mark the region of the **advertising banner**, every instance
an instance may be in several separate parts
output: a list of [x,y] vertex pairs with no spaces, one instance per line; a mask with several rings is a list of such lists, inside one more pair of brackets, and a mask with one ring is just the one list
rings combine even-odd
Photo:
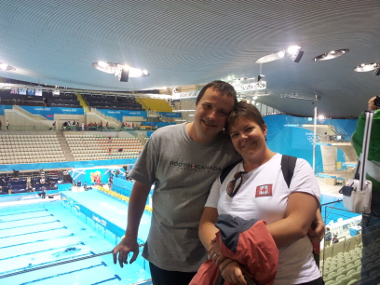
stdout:
[[57,107],[50,107],[30,106],[19,106],[28,112],[32,114],[35,114],[40,115],[50,120],[54,120],[54,115],[56,114],[71,115],[84,115],[84,109],[82,108],[77,108]]

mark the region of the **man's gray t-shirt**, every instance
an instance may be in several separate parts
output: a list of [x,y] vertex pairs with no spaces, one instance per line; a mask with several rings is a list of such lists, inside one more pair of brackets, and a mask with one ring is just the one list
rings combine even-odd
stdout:
[[199,267],[207,258],[207,253],[200,241],[198,235],[198,225],[212,184],[223,168],[241,159],[234,149],[231,142],[227,136],[221,133],[210,143],[196,143],[186,134],[185,124],[170,126],[156,130],[148,141],[130,174],[130,178],[145,184],[155,184],[153,196],[153,212],[150,232],[144,248],[143,256],[149,261],[161,269],[172,271],[191,272],[197,271]]

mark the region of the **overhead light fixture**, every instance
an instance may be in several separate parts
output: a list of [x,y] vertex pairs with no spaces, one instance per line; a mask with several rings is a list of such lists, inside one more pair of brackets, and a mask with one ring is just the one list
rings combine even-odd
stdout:
[[113,74],[118,77],[118,79],[122,82],[128,82],[129,77],[144,77],[149,75],[149,71],[136,68],[135,68],[125,64],[115,63],[109,62],[100,61],[92,63],[93,67],[103,72],[110,73],[108,74]]
[[258,64],[262,63],[266,63],[278,60],[284,57],[286,53],[285,50],[281,50],[276,52],[275,52],[262,57],[255,61],[255,63],[259,63]]
[[129,68],[125,68],[123,67],[120,71],[118,75],[118,77],[119,81],[124,82],[128,82],[129,78]]
[[302,46],[295,45],[287,48],[264,56],[255,61],[255,63],[261,64],[262,63],[266,63],[278,60],[285,57],[287,55],[289,55],[294,62],[299,62],[301,59],[304,53],[305,52],[301,50]]
[[321,99],[321,97],[317,95],[316,94],[314,98],[312,98],[300,95],[298,93],[294,92],[295,93],[282,93],[280,96],[280,98],[296,99],[299,100],[314,101],[312,102],[320,101]]
[[378,76],[380,75],[380,63],[362,63],[362,64],[354,68],[354,71],[359,72],[367,72],[374,71],[375,75]]
[[287,50],[287,52],[291,57],[292,60],[297,63],[301,60],[304,53],[304,51],[302,51],[302,46],[294,45],[295,46],[290,46]]
[[334,59],[341,56],[346,54],[349,50],[350,49],[339,49],[337,50],[333,50],[329,52],[327,52],[318,56],[314,58],[314,61],[322,61]]
[[14,71],[17,69],[12,66],[2,62],[0,62],[0,70],[7,71]]

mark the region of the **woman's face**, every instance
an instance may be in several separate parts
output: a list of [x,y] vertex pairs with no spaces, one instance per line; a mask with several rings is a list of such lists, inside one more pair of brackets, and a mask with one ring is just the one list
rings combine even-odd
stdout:
[[238,153],[244,157],[254,155],[258,153],[264,154],[266,147],[266,141],[265,137],[267,133],[266,125],[264,125],[264,130],[254,121],[245,118],[241,118],[236,120],[230,128],[230,137],[235,148]]

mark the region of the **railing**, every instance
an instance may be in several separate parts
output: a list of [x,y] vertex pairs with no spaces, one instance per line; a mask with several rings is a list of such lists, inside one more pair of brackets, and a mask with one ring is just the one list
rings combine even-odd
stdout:
[[346,142],[350,143],[351,137],[350,135],[317,135],[316,137],[316,141],[319,142],[331,143],[335,143],[342,142],[340,143]]
[[95,108],[91,108],[91,112],[92,112],[102,118],[104,121],[115,124],[118,126],[122,125],[120,124],[122,123],[115,118],[110,116],[108,116],[102,113]]
[[21,107],[17,105],[14,105],[13,108],[13,110],[19,111],[18,112],[23,114],[34,120],[41,121],[49,121],[49,125],[51,121],[42,116],[38,114],[32,114],[25,110]]
[[109,251],[105,252],[88,256],[81,257],[73,259],[66,261],[58,262],[50,264],[40,266],[33,268],[27,269],[20,271],[7,274],[3,275],[0,276],[0,279],[4,279],[5,278],[14,276],[34,271],[62,265],[75,262],[80,261],[91,258],[93,258],[101,256],[112,253],[112,251]]
[[[9,130],[15,130],[13,131],[20,130],[39,130],[37,131],[44,130],[49,130],[52,126],[53,121],[47,119],[40,115],[35,115],[30,113],[26,111],[20,107],[15,105],[12,109],[6,109],[5,112],[8,113],[14,113],[16,116],[12,119],[11,124],[9,128]],[[5,130],[5,125],[4,128]]]
[[[39,230],[32,230],[30,234],[35,234],[40,232],[41,238],[39,239],[27,238],[29,234],[17,233],[17,227],[14,231],[10,232],[12,240],[7,244],[5,240],[9,234],[2,236],[1,250],[11,247],[18,246],[24,247],[28,244],[35,245],[35,249],[17,254],[4,255],[0,256],[0,260],[2,267],[0,278],[0,284],[27,284],[34,283],[38,284],[43,283],[50,279],[51,284],[67,284],[65,283],[60,283],[62,278],[66,279],[65,275],[75,279],[75,284],[96,284],[109,281],[116,281],[121,280],[123,284],[144,285],[148,285],[152,284],[150,277],[148,264],[146,260],[141,257],[141,251],[136,261],[131,265],[124,269],[120,268],[119,264],[113,265],[112,251],[107,249],[110,246],[118,244],[121,238],[113,234],[115,238],[111,238],[112,233],[107,230],[91,218],[80,215],[74,204],[69,207],[64,207],[81,221],[94,230],[89,235],[93,235],[96,233],[103,233],[103,239],[109,242],[98,240],[91,241],[91,236],[89,237],[87,231],[81,232],[83,228],[68,235],[64,227],[56,227],[55,223],[60,223],[59,219],[55,222],[54,218],[47,218],[46,227],[41,224]],[[42,210],[37,204],[25,204],[22,211],[29,213]],[[54,239],[61,238],[67,241],[55,245],[51,248],[44,246],[44,242],[51,245],[49,235]],[[38,219],[51,216],[48,212],[39,215],[33,214],[27,219],[31,219],[33,215]],[[83,254],[70,251],[71,247],[82,251],[86,250]],[[101,253],[94,253],[91,248],[100,248]],[[17,242],[13,242],[14,238],[18,239],[25,235],[25,237]],[[62,254],[57,256],[52,257],[50,252]],[[58,201],[53,201],[51,205],[57,205]],[[94,272],[103,272],[107,275],[97,274]],[[11,226],[7,225],[3,230],[7,230]],[[140,249],[144,246],[140,239]],[[8,214],[12,215],[12,209],[10,209]],[[96,282],[88,280],[96,278]],[[60,233],[55,234],[53,233],[60,230]],[[79,247],[77,240],[81,241]],[[7,262],[11,266],[5,266]],[[16,211],[17,215],[21,212]],[[77,226],[78,229],[83,226]],[[53,241],[56,244],[58,240]]]

